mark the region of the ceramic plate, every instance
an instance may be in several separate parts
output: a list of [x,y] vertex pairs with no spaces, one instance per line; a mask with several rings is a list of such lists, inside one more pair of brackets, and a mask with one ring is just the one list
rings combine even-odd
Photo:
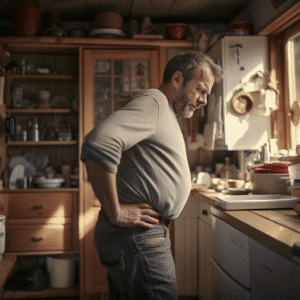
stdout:
[[123,31],[119,29],[107,28],[96,28],[90,31],[89,36],[100,36],[105,35],[118,36],[125,37],[125,35]]
[[9,184],[9,188],[12,189],[18,189],[17,182],[19,179],[23,179],[25,175],[25,167],[21,164],[16,166],[15,166],[12,171],[10,175]]

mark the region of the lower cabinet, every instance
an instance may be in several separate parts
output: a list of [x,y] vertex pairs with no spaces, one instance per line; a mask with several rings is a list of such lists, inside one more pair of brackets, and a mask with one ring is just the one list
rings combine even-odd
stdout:
[[180,217],[175,221],[174,250],[175,262],[177,275],[178,289],[179,295],[184,296],[198,296],[201,300],[212,299],[212,238],[210,205],[191,195]]
[[174,256],[177,276],[178,292],[182,296],[197,296],[198,276],[198,220],[199,200],[191,196],[190,196],[184,209],[179,218],[174,221]]
[[198,295],[199,299],[204,300],[208,300],[212,299],[212,256],[213,258],[212,251],[212,235],[211,218],[210,205],[203,201],[200,201],[199,204],[199,228],[198,226],[199,234],[199,251],[198,256],[199,270]]
[[[78,218],[78,190],[65,189],[55,190],[27,189],[29,190],[16,190],[0,193],[0,204],[1,210],[6,216],[6,238],[5,253],[10,254],[18,255],[16,266],[20,266],[35,262],[44,265],[46,261],[46,257],[50,255],[70,254],[79,255]],[[79,297],[79,288],[78,283],[71,287],[55,289],[48,286],[45,290],[39,291],[24,291],[4,290],[3,299],[15,299],[26,298],[28,299],[53,297]]]
[[293,263],[254,240],[250,238],[250,270],[251,292],[252,299],[258,300],[273,299],[271,300],[290,299],[299,299],[299,295],[295,295],[294,280],[294,270]]

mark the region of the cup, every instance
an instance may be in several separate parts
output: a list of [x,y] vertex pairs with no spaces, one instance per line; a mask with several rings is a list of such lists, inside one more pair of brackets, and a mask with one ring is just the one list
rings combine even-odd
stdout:
[[148,27],[151,27],[152,25],[151,21],[151,17],[144,17],[142,23],[142,30],[143,30]]
[[50,91],[46,90],[41,90],[43,91],[39,91],[38,94],[38,99],[39,103],[49,103],[50,99]]

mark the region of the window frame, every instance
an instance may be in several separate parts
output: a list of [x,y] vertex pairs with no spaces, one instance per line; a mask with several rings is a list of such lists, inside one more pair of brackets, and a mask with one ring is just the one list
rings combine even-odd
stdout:
[[277,88],[279,91],[278,101],[279,99],[279,109],[273,112],[272,113],[272,137],[278,139],[278,149],[291,149],[291,123],[290,119],[291,117],[290,110],[291,112],[289,97],[289,93],[287,61],[287,43],[288,39],[299,32],[300,32],[300,3],[297,3],[259,33],[259,35],[269,35],[270,63],[270,75],[272,80],[277,83]]

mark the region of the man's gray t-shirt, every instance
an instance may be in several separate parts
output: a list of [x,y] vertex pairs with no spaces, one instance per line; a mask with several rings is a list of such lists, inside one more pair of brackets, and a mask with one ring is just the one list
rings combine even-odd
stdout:
[[150,89],[133,95],[121,109],[113,113],[103,122],[95,127],[86,137],[82,147],[81,157],[83,161],[92,160],[100,164],[108,170],[117,174],[117,189],[120,204],[148,203],[161,213],[163,218],[174,219],[179,216],[189,196],[191,187],[190,172],[187,159],[185,145],[181,130],[173,110],[164,94],[156,89]]

